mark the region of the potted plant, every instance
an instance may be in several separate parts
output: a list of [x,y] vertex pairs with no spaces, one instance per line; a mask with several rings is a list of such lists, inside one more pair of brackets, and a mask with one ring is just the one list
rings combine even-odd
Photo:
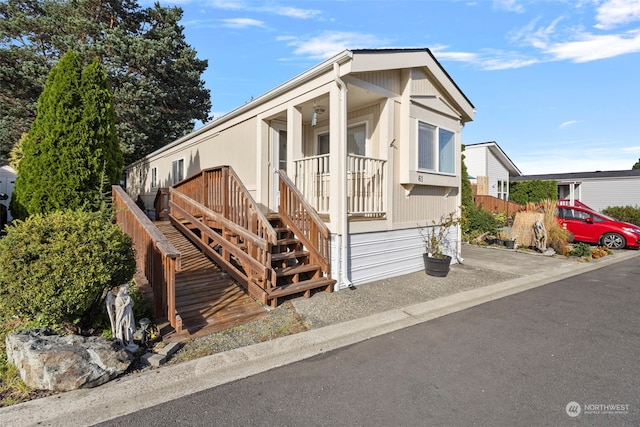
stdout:
[[511,229],[507,227],[504,228],[504,229],[498,232],[498,238],[502,240],[504,246],[505,246],[509,249],[514,249],[515,247],[515,238],[512,237],[511,233]]
[[438,277],[444,277],[448,274],[451,260],[451,256],[445,254],[444,251],[447,244],[447,237],[451,227],[457,226],[460,220],[455,217],[455,211],[441,217],[438,223],[432,220],[432,225],[424,227],[420,226],[420,234],[422,235],[425,246],[425,252],[423,256],[426,274]]

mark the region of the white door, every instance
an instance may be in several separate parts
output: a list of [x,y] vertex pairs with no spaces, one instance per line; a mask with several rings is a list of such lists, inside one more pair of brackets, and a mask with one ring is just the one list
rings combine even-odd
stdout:
[[282,122],[271,122],[271,139],[270,143],[272,151],[271,170],[271,209],[276,210],[277,211],[279,204],[279,188],[278,169],[287,172],[287,136],[286,123]]

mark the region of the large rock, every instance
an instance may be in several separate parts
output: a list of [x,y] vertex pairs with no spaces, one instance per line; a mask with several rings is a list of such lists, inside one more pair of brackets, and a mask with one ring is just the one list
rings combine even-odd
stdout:
[[86,337],[75,335],[61,336],[48,329],[39,328],[10,333],[6,338],[6,348],[8,361],[18,368],[23,381],[32,388],[59,391],[65,391],[81,388],[91,388],[105,383],[122,373],[129,367],[132,357],[118,344],[99,337]]

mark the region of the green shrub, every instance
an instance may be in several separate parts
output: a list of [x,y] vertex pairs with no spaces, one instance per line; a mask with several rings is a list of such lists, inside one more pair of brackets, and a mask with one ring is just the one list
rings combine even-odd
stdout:
[[574,245],[572,251],[571,249],[570,255],[571,255],[579,257],[591,257],[591,252],[592,250],[590,245],[585,243],[578,243]]
[[539,204],[545,199],[558,200],[558,193],[557,182],[553,180],[537,180],[533,181],[519,181],[510,183],[509,199],[514,202],[525,206],[528,203],[534,203]]
[[473,209],[469,214],[469,232],[479,231],[479,232],[483,233],[487,232],[491,234],[496,234],[497,230],[497,222],[495,216],[491,212],[480,209]]
[[135,258],[130,238],[115,225],[105,219],[101,213],[90,213],[79,211],[68,211],[32,216],[24,221],[17,221],[7,228],[7,234],[0,242],[0,310],[6,315],[15,315],[23,318],[37,320],[40,325],[53,327],[69,323],[81,326],[88,326],[96,313],[100,311],[100,304],[104,290],[129,282],[135,272]]
[[612,207],[608,207],[602,211],[606,215],[613,217],[621,221],[628,222],[640,226],[640,208],[636,206],[637,207],[627,206],[616,206]]

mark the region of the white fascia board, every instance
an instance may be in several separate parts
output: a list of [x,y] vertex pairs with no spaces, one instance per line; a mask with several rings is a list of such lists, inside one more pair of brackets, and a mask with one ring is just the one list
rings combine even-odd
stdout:
[[299,85],[333,69],[333,63],[341,64],[352,59],[352,53],[349,49],[342,52],[278,86],[242,106],[237,108],[204,126],[162,147],[132,164],[132,166],[142,161],[153,157],[184,142],[225,123],[233,119],[286,92]]
[[519,176],[523,175],[519,169],[499,146],[496,142],[490,142],[492,143],[487,143],[487,147],[502,164],[511,172],[515,175]]
[[395,69],[426,68],[428,72],[434,77],[434,79],[452,99],[460,110],[463,122],[473,121],[475,109],[456,85],[451,78],[429,52],[428,49],[405,50],[401,49],[396,51],[382,49],[378,51],[373,50],[360,52],[357,51],[353,52],[353,58],[351,62],[351,72],[364,72]]

